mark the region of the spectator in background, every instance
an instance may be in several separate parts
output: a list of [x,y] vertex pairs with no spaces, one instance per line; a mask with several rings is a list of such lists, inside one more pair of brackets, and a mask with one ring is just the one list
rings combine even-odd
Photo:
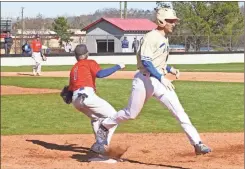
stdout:
[[22,46],[23,55],[26,56],[31,56],[31,50],[32,50],[30,45],[27,39],[26,43]]
[[10,54],[11,48],[13,44],[13,40],[11,36],[10,37],[10,32],[7,32],[7,34],[5,38],[4,39],[5,54],[8,55]]
[[127,37],[124,37],[124,40],[120,43],[122,43],[122,52],[128,52],[129,44],[129,40],[128,42]]
[[72,49],[72,46],[70,42],[68,44],[69,53],[71,53]]
[[65,46],[64,47],[65,51],[69,53],[71,53],[72,47],[71,43],[70,42],[66,42]]
[[46,54],[50,54],[51,53],[51,49],[49,48],[46,49]]
[[139,39],[138,41],[136,37],[135,37],[133,42],[132,45],[133,52],[136,53],[139,47]]

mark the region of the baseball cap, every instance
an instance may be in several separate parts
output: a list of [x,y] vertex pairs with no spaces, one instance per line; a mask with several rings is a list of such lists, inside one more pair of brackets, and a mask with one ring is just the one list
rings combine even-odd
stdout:
[[157,13],[157,18],[161,20],[162,21],[166,19],[173,19],[178,20],[180,19],[176,16],[176,12],[172,9],[170,8],[162,8],[158,10]]
[[88,53],[88,50],[86,45],[84,44],[80,44],[76,46],[74,52],[76,56],[84,55],[84,54]]

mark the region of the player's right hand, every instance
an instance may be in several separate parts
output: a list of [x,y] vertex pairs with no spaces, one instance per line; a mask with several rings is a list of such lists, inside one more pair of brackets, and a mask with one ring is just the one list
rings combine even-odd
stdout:
[[121,69],[125,68],[125,64],[124,63],[120,63],[117,65],[119,65]]
[[166,88],[167,89],[171,90],[170,91],[175,89],[174,85],[172,84],[170,80],[166,79],[163,75],[161,78],[161,82]]

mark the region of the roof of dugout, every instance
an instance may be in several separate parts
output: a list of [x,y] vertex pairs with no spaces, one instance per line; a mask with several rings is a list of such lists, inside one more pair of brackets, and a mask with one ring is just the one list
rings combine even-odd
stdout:
[[156,28],[158,26],[155,23],[147,19],[139,19],[129,18],[125,19],[121,18],[101,18],[82,29],[82,31],[86,31],[92,27],[100,22],[105,21],[111,24],[124,31],[150,31]]

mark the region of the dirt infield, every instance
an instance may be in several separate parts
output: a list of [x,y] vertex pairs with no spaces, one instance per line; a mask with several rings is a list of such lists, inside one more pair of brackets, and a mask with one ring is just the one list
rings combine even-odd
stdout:
[[[139,134],[114,134],[112,141],[112,145],[120,145],[129,146],[128,150],[122,157],[125,161],[114,164],[95,163],[87,162],[90,156],[89,149],[94,140],[93,134],[65,135],[31,135],[9,136],[1,136],[2,141],[1,146],[1,169],[79,169],[83,168],[90,169],[112,169],[116,168],[121,169],[161,169],[180,168],[203,169],[240,169],[244,168],[244,133],[201,133],[204,142],[212,148],[213,152],[204,156],[195,156],[193,147],[188,142],[186,135],[182,133],[161,133],[155,134],[151,133]],[[217,81],[244,82],[244,73],[229,73],[225,74],[221,73],[181,73],[181,80],[204,81]],[[59,90],[49,89],[42,89],[22,88],[14,86],[1,86],[1,95],[18,94],[27,94],[48,93],[59,92]],[[129,79],[133,77],[133,72],[121,72],[108,78],[124,78]],[[61,77],[68,77],[67,72],[61,72],[49,74],[48,72],[44,72],[42,77],[50,76]],[[15,72],[14,76],[31,76],[27,73],[18,74]],[[11,76],[11,73],[1,73],[1,76]]]
[[78,169],[82,168],[91,169],[133,169],[137,168],[142,169],[155,169],[178,168],[188,168],[197,169],[202,168],[211,169],[215,168],[230,169],[242,169],[244,164],[244,145],[243,143],[244,133],[219,133],[201,134],[201,136],[206,143],[212,147],[213,152],[204,156],[195,156],[194,151],[184,134],[172,134],[160,133],[158,134],[115,134],[112,141],[112,144],[117,145],[125,145],[130,146],[127,152],[122,157],[126,161],[114,164],[94,163],[89,163],[88,158],[92,155],[88,153],[90,147],[94,140],[92,134],[66,135],[34,135],[6,136],[2,137],[2,143],[1,147],[2,151],[1,155],[2,161],[2,169]]
[[[180,79],[177,80],[190,81],[208,81],[227,82],[244,82],[244,73],[231,73],[213,72],[181,72]],[[134,77],[135,71],[119,71],[108,77],[110,79],[131,79]],[[56,72],[55,71],[51,72],[43,72],[41,77],[69,77],[69,72],[67,71],[60,71]],[[1,72],[1,76],[14,76],[25,77],[32,76],[32,73],[30,72]],[[168,78],[172,80],[176,80],[174,76],[172,75],[167,75],[167,79]]]

